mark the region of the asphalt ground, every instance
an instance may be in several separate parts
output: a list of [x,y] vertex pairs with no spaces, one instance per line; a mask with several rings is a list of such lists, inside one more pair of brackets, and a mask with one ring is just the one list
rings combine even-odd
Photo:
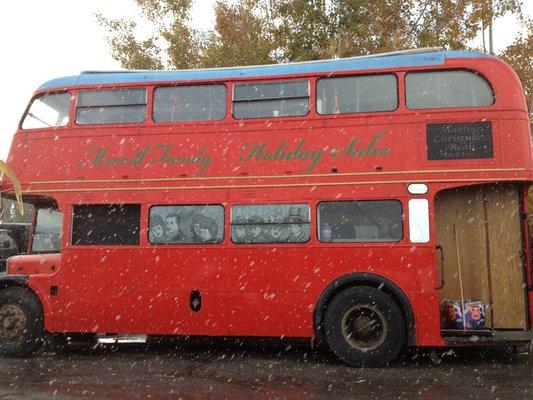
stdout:
[[100,345],[95,348],[71,348],[59,351],[43,350],[27,358],[0,358],[0,399],[199,399],[474,399],[533,399],[533,355],[515,353],[507,348],[487,349],[467,348],[450,351],[443,355],[428,350],[407,352],[398,360],[384,368],[355,368],[344,365],[324,348],[313,349],[308,342],[280,340],[266,341],[239,339],[180,338],[169,343],[122,345]]

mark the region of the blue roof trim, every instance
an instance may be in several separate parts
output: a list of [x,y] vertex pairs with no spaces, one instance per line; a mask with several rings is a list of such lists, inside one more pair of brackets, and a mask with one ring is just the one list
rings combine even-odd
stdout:
[[88,73],[51,80],[40,86],[38,90],[64,88],[75,86],[136,83],[145,82],[182,81],[215,80],[223,80],[237,78],[256,78],[297,74],[307,74],[392,68],[428,66],[443,65],[446,58],[484,58],[493,56],[482,53],[471,51],[458,52],[454,51],[438,51],[425,53],[380,55],[295,63],[271,65],[209,69],[164,71],[111,72],[95,73]]

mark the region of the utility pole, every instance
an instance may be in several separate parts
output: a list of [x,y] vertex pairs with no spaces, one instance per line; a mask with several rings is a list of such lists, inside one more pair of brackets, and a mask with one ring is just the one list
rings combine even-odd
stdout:
[[484,19],[482,18],[481,22],[482,30],[482,38],[483,52],[485,53],[487,52],[486,48],[485,31],[486,28],[485,27]]
[[490,9],[489,12],[489,38],[489,54],[494,55],[493,40],[493,12],[492,1],[490,1],[489,4]]
[[492,55],[494,55],[493,41],[493,34],[492,17],[492,13],[489,27],[489,53]]

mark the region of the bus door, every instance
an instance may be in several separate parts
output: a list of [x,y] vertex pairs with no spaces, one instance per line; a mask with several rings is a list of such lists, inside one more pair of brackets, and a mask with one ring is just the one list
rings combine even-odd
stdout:
[[485,329],[527,329],[527,315],[525,291],[525,277],[523,259],[523,241],[520,216],[520,198],[517,186],[509,184],[495,184],[460,188],[443,191],[436,196],[436,247],[440,278],[440,301],[450,301],[463,307],[463,315],[468,323],[467,307],[480,300],[485,307]]

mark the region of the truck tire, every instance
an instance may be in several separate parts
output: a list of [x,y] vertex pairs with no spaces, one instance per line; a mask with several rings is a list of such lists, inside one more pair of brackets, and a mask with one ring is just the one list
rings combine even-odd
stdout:
[[37,298],[30,292],[26,289],[21,287],[11,287],[0,290],[0,355],[15,357],[23,357],[28,355],[39,349],[43,345],[45,332],[44,327],[44,320],[41,306]]
[[406,338],[406,328],[404,316],[399,307],[393,299],[385,293],[372,287],[359,286],[346,289],[335,296],[327,307],[325,315],[324,324],[326,339],[329,346],[339,359],[352,366],[381,366],[393,360],[404,346]]

